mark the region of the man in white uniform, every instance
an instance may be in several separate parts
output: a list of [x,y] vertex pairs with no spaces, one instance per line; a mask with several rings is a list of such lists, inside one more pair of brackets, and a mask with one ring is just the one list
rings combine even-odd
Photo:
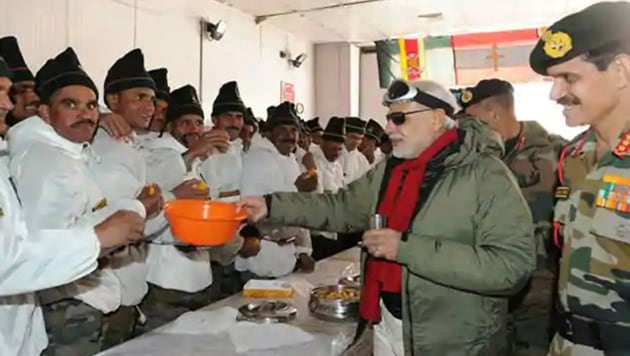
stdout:
[[[345,118],[333,117],[328,122],[326,128],[323,132],[321,145],[314,147],[312,151],[318,171],[318,193],[333,194],[344,187],[343,170],[340,160],[346,138],[345,125]],[[338,242],[336,233],[332,232],[312,231],[313,258],[317,261],[335,254],[341,251],[343,245]]]
[[342,153],[341,160],[344,171],[345,184],[347,185],[359,178],[370,169],[370,164],[363,154],[358,149],[358,148],[364,138],[366,122],[357,117],[346,117],[346,137],[345,148]]
[[166,124],[166,110],[167,110],[170,92],[170,88],[168,82],[168,70],[165,68],[158,68],[148,72],[154,81],[156,88],[155,94],[156,98],[154,105],[156,106],[151,121],[148,134],[157,138]]
[[[8,165],[2,164],[0,168],[0,236],[2,236],[0,247],[0,355],[32,356],[40,355],[48,343],[41,309],[38,305],[33,292],[69,283],[87,275],[97,269],[97,259],[103,252],[142,238],[143,220],[138,214],[127,211],[118,211],[97,226],[84,222],[65,229],[28,230],[26,226],[19,202],[10,180]],[[12,74],[6,62],[0,57],[0,126],[5,125],[6,115],[13,107],[9,98]],[[58,242],[63,240],[62,249]]]
[[364,155],[370,164],[370,167],[373,167],[381,161],[384,157],[383,153],[380,150],[379,145],[380,147],[381,138],[385,132],[383,128],[379,123],[374,120],[370,119],[366,126],[366,133],[359,147],[359,151]]
[[[117,140],[109,136],[105,130],[98,129],[92,146],[101,160],[96,178],[103,193],[107,199],[112,201],[137,197],[144,202],[147,213],[145,234],[152,238],[168,226],[161,209],[163,201],[160,187],[147,181],[146,160],[142,152],[143,139],[139,136],[146,133],[154,111],[155,83],[144,67],[144,56],[138,48],[120,58],[108,71],[104,84],[105,102],[112,113],[123,117],[134,131],[131,137],[125,141]],[[146,245],[132,246],[114,254],[111,262],[113,270],[121,281],[121,307],[115,312],[106,316],[104,342],[105,348],[121,343],[132,337],[137,322],[145,320],[138,307],[148,290],[146,282],[147,269],[145,264]],[[173,199],[172,193],[165,192],[165,198]]]
[[[227,133],[222,130],[213,130],[204,134],[204,114],[194,87],[187,85],[171,92],[166,116],[168,125],[161,137],[146,143],[145,147],[148,151],[148,176],[166,190],[172,190],[176,198],[206,200],[208,196],[208,186],[202,181],[197,187],[190,190],[185,186],[175,188],[187,180],[197,178],[196,163],[221,149],[225,150],[229,146]],[[201,308],[220,298],[220,277],[215,284],[210,256],[211,252],[208,248],[197,248],[190,246],[179,246],[150,244],[147,257],[149,292],[142,304],[142,310],[147,316],[148,321],[143,329],[149,330],[173,320],[185,312]],[[164,240],[173,240],[170,228],[161,233],[168,235]]]
[[[36,87],[41,101],[40,114],[21,121],[10,130],[9,149],[11,156],[10,168],[25,214],[27,226],[31,230],[68,228],[84,221],[94,226],[119,208],[135,211],[144,218],[145,209],[142,203],[134,198],[115,202],[106,200],[94,180],[94,171],[99,163],[89,143],[95,131],[98,118],[97,89],[93,82],[82,69],[74,51],[70,48],[45,63],[36,76]],[[108,266],[102,266],[96,271],[82,279],[65,286],[41,292],[40,296],[50,344],[45,355],[57,355],[93,354],[100,351],[103,320],[104,314],[115,311],[120,305],[120,282]]]
[[240,138],[243,143],[243,149],[245,153],[250,147],[253,136],[259,132],[258,128],[258,121],[254,115],[252,109],[248,107],[245,114],[244,119],[244,125],[240,133]]
[[[312,179],[305,174],[300,174],[300,168],[293,153],[297,144],[299,125],[299,120],[292,103],[285,102],[274,109],[266,124],[269,134],[269,138],[255,137],[250,150],[244,157],[241,187],[243,196],[257,195],[283,191],[296,191],[301,181]],[[236,269],[243,272],[244,280],[253,277],[273,278],[289,274],[296,268],[309,273],[314,269],[314,261],[310,255],[312,250],[310,235],[307,230],[293,227],[259,225],[263,237],[260,252],[257,256],[249,258],[238,257],[235,263]]]
[[312,119],[305,122],[305,124],[309,131],[311,135],[312,144],[309,150],[314,146],[318,146],[322,144],[323,138],[322,140],[323,129],[319,122],[319,117],[316,117]]
[[21,51],[16,37],[12,36],[8,36],[0,39],[0,56],[3,57],[13,74],[13,85],[11,91],[11,98],[14,104],[14,109],[7,115],[6,122],[10,127],[20,121],[38,113],[39,98],[35,91],[35,79],[32,72],[26,63]]
[[[213,129],[227,132],[229,139],[229,147],[224,147],[211,155],[200,164],[198,169],[199,175],[209,184],[209,199],[227,202],[235,202],[240,199],[241,179],[244,149],[240,134],[244,127],[244,121],[247,111],[246,107],[240,95],[237,82],[231,81],[222,85],[213,104],[212,117]],[[237,274],[234,270],[233,261],[239,250],[245,258],[255,256],[258,252],[260,247],[258,230],[250,226],[246,229],[241,231],[239,235],[235,236],[232,242],[221,247],[213,249],[211,255],[213,262],[213,276],[222,278],[214,284],[221,284],[220,289],[226,294],[232,294],[238,291],[240,284]]]

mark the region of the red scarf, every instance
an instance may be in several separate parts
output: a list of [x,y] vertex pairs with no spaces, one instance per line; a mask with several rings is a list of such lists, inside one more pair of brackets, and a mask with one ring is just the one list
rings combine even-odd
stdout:
[[[452,129],[447,131],[440,137],[416,159],[406,161],[394,168],[387,184],[387,188],[378,208],[378,213],[388,217],[388,228],[404,233],[408,228],[416,211],[421,188],[424,178],[427,163],[439,152],[457,139],[457,129]],[[365,274],[359,311],[361,318],[374,322],[379,322],[381,317],[379,302],[381,292],[400,293],[402,289],[402,269],[400,264],[368,256],[365,269]]]

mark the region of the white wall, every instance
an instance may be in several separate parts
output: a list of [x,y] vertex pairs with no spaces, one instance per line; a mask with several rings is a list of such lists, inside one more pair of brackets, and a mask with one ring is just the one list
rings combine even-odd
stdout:
[[[537,121],[550,132],[558,134],[570,140],[584,130],[584,126],[573,128],[566,126],[561,107],[548,98],[551,87],[550,82],[537,82],[539,83],[514,84],[516,113],[519,120]],[[381,104],[384,89],[379,88],[378,81],[378,67],[375,53],[362,53],[361,58],[361,101],[361,117],[375,119],[384,125],[386,110]]]
[[336,42],[334,43],[319,44],[315,46],[315,87],[316,113],[320,118],[320,124],[325,125],[331,116],[355,116],[359,114],[359,102],[360,90],[359,86],[360,68],[359,48],[349,43]]
[[[243,98],[258,116],[265,116],[266,106],[280,102],[280,80],[295,84],[296,101],[304,104],[306,118],[314,114],[314,59],[312,43],[294,36],[268,24],[255,25],[251,15],[210,0],[0,0],[0,35],[15,35],[18,39],[27,62],[34,73],[48,59],[70,45],[76,50],[84,67],[101,89],[107,70],[115,60],[134,47],[142,48],[148,69],[165,66],[169,69],[169,79],[172,89],[187,83],[201,89],[204,107],[210,108],[220,84],[228,80],[238,80]],[[200,20],[203,16],[213,22],[223,18],[228,24],[227,33],[220,42],[200,41]],[[279,55],[279,51],[287,48],[295,55],[304,52],[310,56],[299,69],[292,69]],[[202,44],[204,59],[201,67],[200,60]]]
[[362,53],[360,56],[360,116],[364,119],[372,119],[378,121],[384,127],[386,123],[385,117],[387,110],[382,104],[382,100],[385,90],[379,87],[378,69],[376,53]]

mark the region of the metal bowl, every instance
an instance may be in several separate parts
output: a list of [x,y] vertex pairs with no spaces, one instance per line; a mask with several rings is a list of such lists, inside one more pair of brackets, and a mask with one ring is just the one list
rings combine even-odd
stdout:
[[[338,285],[333,285],[318,287],[313,289],[310,294],[309,305],[309,309],[312,314],[321,319],[332,321],[356,320],[358,316],[360,288],[354,285]],[[327,298],[322,295],[329,293],[344,293],[342,292],[356,294],[356,298],[351,299],[333,298]]]
[[287,322],[296,318],[297,310],[292,304],[282,301],[270,300],[272,301],[265,301],[253,303],[248,303],[241,306],[238,310],[237,321],[249,321],[261,323],[272,323]]
[[342,285],[355,286],[360,286],[361,282],[359,273],[355,275],[349,276],[345,276],[339,279],[338,284]]

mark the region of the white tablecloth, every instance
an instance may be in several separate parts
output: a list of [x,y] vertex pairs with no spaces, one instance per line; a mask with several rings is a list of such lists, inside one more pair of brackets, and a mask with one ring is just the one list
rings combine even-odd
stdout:
[[[342,274],[351,275],[359,272],[360,248],[354,248],[318,262],[314,272],[310,274],[296,273],[284,278],[294,283],[298,292],[295,297],[289,300],[298,310],[297,318],[289,323],[313,335],[314,340],[306,344],[263,351],[251,351],[246,353],[238,354],[233,346],[227,333],[223,333],[216,335],[187,335],[171,334],[160,332],[165,326],[99,354],[99,356],[122,356],[141,355],[164,356],[207,356],[211,355],[224,356],[238,355],[259,356],[293,356],[297,355],[320,356],[335,356],[340,354],[349,344],[354,336],[355,328],[355,322],[328,322],[313,317],[308,310],[308,297],[309,287],[330,284],[336,284]],[[205,310],[212,310],[227,306],[238,307],[252,300],[243,298],[240,293],[203,308]]]

